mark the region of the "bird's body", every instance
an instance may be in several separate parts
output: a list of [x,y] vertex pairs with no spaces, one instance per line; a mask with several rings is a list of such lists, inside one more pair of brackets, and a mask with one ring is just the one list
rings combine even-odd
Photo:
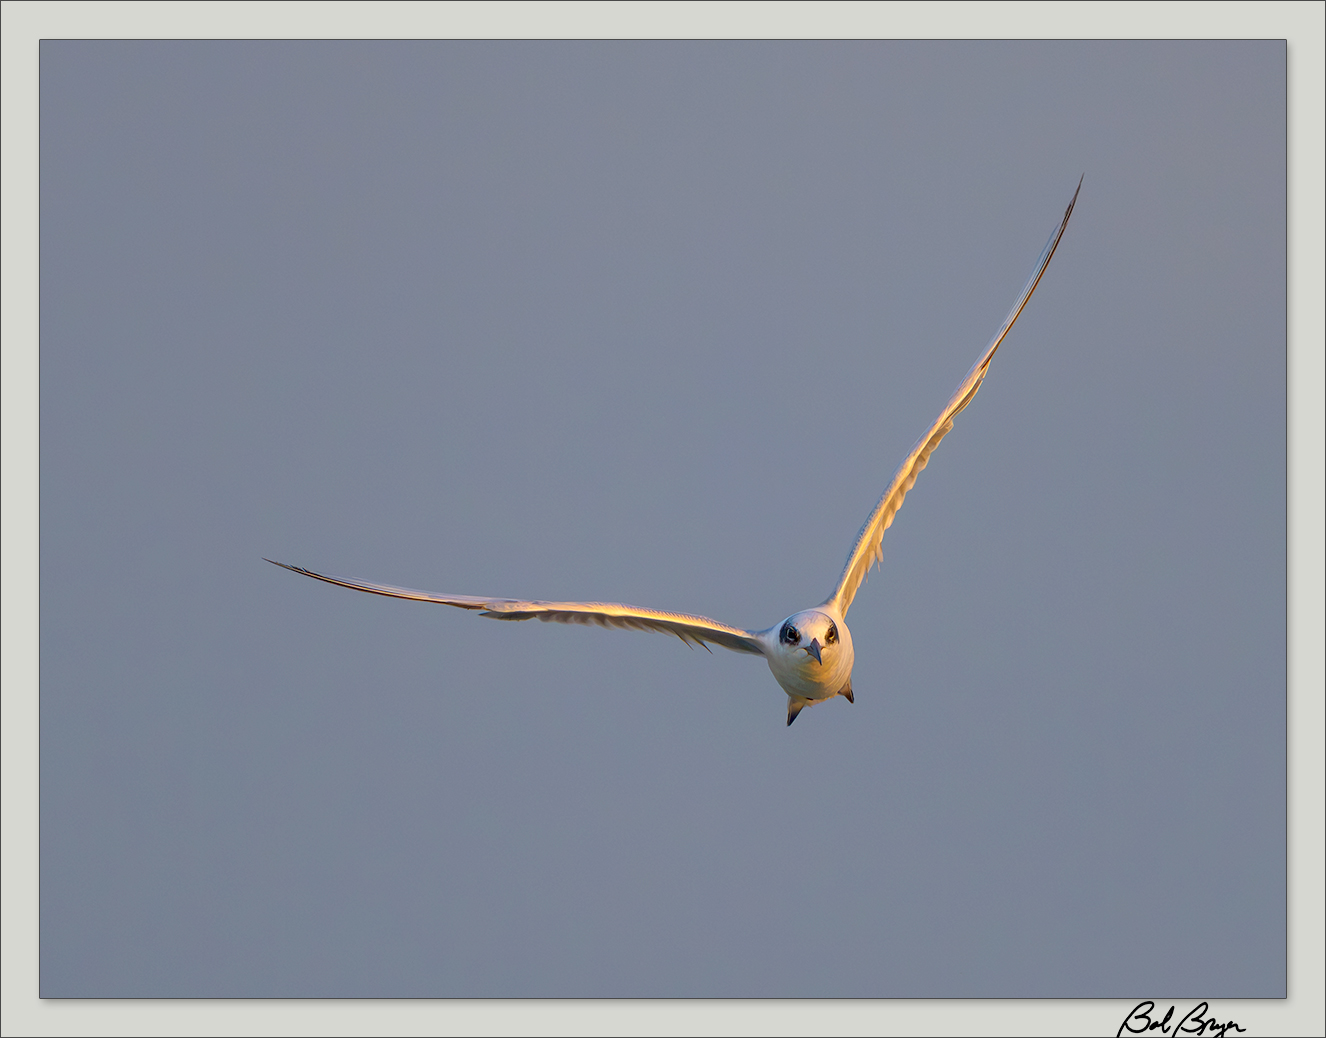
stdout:
[[795,613],[775,627],[752,632],[703,617],[611,603],[545,602],[439,594],[334,577],[282,563],[273,564],[317,579],[361,591],[479,611],[482,616],[507,620],[538,620],[668,632],[688,643],[716,644],[734,651],[764,656],[774,677],[788,697],[787,724],[791,724],[802,708],[839,696],[854,702],[851,678],[854,656],[852,637],[844,618],[859,587],[873,564],[881,559],[881,538],[940,440],[977,392],[995,353],[1036,288],[1066,228],[1077,198],[1077,191],[1043,251],[1023,291],[998,332],[935,421],[904,460],[859,533],[834,592],[821,605]]
[[851,679],[854,656],[851,634],[844,619],[832,605],[827,605],[795,614],[778,627],[764,633],[770,636],[766,655],[771,672],[788,696],[788,725],[802,708],[840,695],[854,702]]

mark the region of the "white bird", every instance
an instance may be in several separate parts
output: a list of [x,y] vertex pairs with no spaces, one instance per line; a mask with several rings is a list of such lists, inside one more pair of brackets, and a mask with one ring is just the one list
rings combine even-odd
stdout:
[[686,643],[715,644],[734,651],[764,656],[777,682],[788,695],[787,722],[790,726],[803,708],[840,696],[854,703],[851,677],[854,659],[852,636],[844,618],[871,565],[882,560],[881,538],[937,445],[952,427],[954,417],[970,403],[982,383],[991,360],[1035,290],[1065,230],[1081,188],[1081,179],[1064,216],[1045,246],[1030,277],[1002,325],[928,431],[913,446],[860,531],[833,593],[820,605],[792,614],[780,624],[760,631],[744,630],[705,617],[612,603],[531,601],[433,593],[330,576],[268,559],[264,560],[303,575],[356,590],[479,611],[481,616],[505,620],[531,619],[671,633]]

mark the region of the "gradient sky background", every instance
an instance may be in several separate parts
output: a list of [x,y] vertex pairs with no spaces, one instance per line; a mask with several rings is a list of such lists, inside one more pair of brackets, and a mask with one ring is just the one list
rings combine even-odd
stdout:
[[[1278,997],[1285,993],[1285,47],[1268,43],[289,44],[44,42],[41,53],[42,993],[47,996],[626,995],[1130,996]],[[885,558],[852,607],[857,705],[833,700],[784,728],[784,696],[761,661],[652,635],[508,623],[331,588],[267,566],[261,555],[355,577],[459,593],[627,601],[763,628],[828,594],[864,515],[1002,319],[1083,172],[1083,194],[1058,254],[978,396],[933,458],[884,541]]]

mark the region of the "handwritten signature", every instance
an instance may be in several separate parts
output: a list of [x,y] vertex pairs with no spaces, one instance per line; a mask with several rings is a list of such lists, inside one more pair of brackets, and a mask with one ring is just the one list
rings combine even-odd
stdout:
[[1178,1034],[1204,1035],[1213,1034],[1223,1037],[1229,1031],[1242,1032],[1246,1030],[1232,1020],[1222,1023],[1206,1016],[1209,1009],[1208,1003],[1204,1001],[1195,1006],[1175,1024],[1171,1024],[1176,1009],[1172,1004],[1161,1020],[1154,1019],[1152,1015],[1156,1007],[1154,1001],[1146,1000],[1134,1007],[1116,1032],[1116,1038],[1120,1038],[1125,1032],[1133,1034],[1147,1034],[1159,1030],[1161,1035]]

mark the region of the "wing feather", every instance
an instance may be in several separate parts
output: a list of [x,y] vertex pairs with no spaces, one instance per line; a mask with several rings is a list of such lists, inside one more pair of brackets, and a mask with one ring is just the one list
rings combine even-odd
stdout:
[[716,645],[738,652],[765,655],[765,646],[761,633],[732,627],[702,616],[640,608],[616,603],[593,603],[533,601],[440,594],[325,575],[304,568],[265,559],[275,565],[309,577],[348,588],[385,596],[446,605],[479,612],[481,616],[505,620],[538,619],[545,622],[594,625],[610,628],[656,631],[674,635],[687,644]]
[[987,348],[955,392],[933,425],[916,443],[897,471],[881,498],[863,526],[848,558],[835,592],[824,604],[836,607],[840,615],[845,615],[871,566],[882,559],[882,537],[940,441],[952,429],[954,418],[969,404],[981,385],[994,354],[1018,318],[1038,284],[1054,253],[1071,216],[1081,185],[1081,179],[1061,221],[1051,236],[1021,294]]

